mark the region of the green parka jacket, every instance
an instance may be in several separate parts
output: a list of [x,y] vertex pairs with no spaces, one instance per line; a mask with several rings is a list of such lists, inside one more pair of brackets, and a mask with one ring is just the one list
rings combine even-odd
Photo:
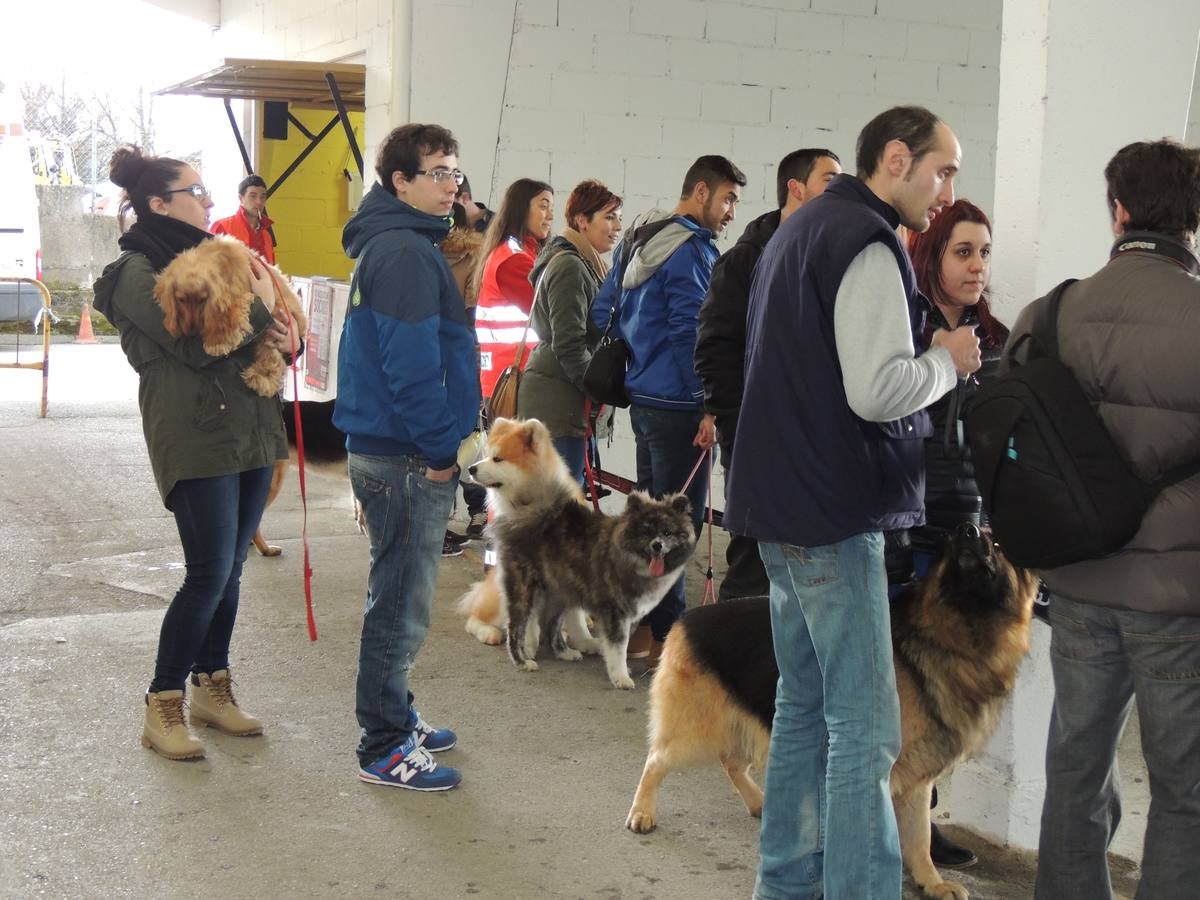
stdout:
[[145,438],[154,475],[163,503],[170,509],[170,492],[179,480],[234,474],[266,466],[289,455],[278,398],[260,396],[249,389],[239,376],[254,360],[253,339],[271,326],[273,317],[264,305],[256,299],[249,316],[253,333],[235,352],[221,358],[207,355],[198,336],[175,338],[164,329],[162,312],[153,295],[156,275],[146,255],[127,251],[107,266],[95,286],[94,306],[120,331],[122,349],[139,377],[139,401]]
[[568,240],[560,236],[548,242],[538,256],[529,278],[538,288],[530,316],[530,325],[540,340],[533,350],[521,380],[518,395],[518,415],[522,418],[536,418],[545,423],[553,438],[585,436],[583,376],[601,334],[590,322],[588,312],[601,283]]

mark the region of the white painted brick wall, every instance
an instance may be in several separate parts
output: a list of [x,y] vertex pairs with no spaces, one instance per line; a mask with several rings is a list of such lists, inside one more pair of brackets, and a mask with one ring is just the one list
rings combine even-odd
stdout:
[[843,47],[845,17],[804,11],[780,12],[777,17],[776,45],[781,47],[832,52]]
[[907,34],[908,26],[905,22],[875,17],[847,17],[844,24],[843,50],[848,53],[861,54],[888,59],[903,59],[906,54]]
[[740,75],[742,84],[762,85],[782,87],[807,86],[811,79],[811,56],[803,51],[788,49],[769,49],[756,47],[742,51]]
[[908,28],[908,57],[913,59],[966,64],[968,60],[970,33],[969,29],[941,25],[919,24],[910,24]]
[[704,81],[737,83],[739,77],[740,51],[736,45],[709,41],[672,39],[668,49],[670,77]]
[[775,42],[776,16],[775,11],[754,9],[731,3],[709,3],[705,36],[707,40],[733,43],[745,47],[773,47]]
[[606,0],[602,3],[598,3],[594,0],[558,0],[558,23],[559,27],[593,31],[594,32],[611,31],[628,32],[631,13],[631,0]]
[[630,31],[637,33],[660,35],[676,38],[703,38],[705,33],[706,11],[705,4],[696,0],[637,0],[631,6]]
[[769,121],[770,115],[770,89],[760,86],[719,84],[705,84],[702,96],[702,118],[707,121],[720,121],[750,124]]

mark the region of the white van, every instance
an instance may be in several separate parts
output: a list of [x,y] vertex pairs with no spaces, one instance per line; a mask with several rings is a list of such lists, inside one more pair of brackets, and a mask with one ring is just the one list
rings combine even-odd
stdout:
[[[0,276],[18,276],[40,280],[42,275],[41,242],[37,199],[29,149],[19,115],[0,102]],[[33,320],[42,306],[42,297],[38,290],[28,285],[0,282],[0,321]]]

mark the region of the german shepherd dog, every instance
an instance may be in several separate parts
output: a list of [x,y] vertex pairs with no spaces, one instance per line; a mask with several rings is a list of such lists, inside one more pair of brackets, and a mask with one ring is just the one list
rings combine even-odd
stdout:
[[[1029,625],[1038,582],[1033,574],[1011,566],[985,532],[965,524],[948,541],[942,557],[922,580],[891,604],[894,661],[901,712],[902,746],[890,778],[903,859],[916,884],[930,897],[965,900],[967,892],[960,884],[942,881],[930,858],[930,800],[934,782],[956,764],[974,754],[991,734],[1029,647]],[[763,793],[749,775],[750,765],[765,766],[773,717],[778,671],[774,657],[768,599],[755,598],[690,609],[670,632],[650,690],[649,752],[625,826],[641,834],[655,829],[657,799],[662,780],[673,769],[718,759],[752,816],[761,816]]]
[[695,534],[690,519],[690,503],[682,493],[654,501],[646,493],[633,492],[620,516],[608,516],[565,497],[549,507],[518,512],[499,518],[491,528],[497,542],[500,583],[508,605],[507,647],[514,664],[527,671],[537,671],[536,655],[540,627],[546,628],[556,656],[566,650],[560,626],[564,615],[576,609],[592,616],[610,682],[619,689],[634,688],[625,660],[631,625],[655,607],[677,579],[695,547]]

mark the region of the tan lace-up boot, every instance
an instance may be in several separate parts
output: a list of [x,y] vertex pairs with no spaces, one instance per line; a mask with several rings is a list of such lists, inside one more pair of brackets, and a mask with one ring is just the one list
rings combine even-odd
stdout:
[[190,708],[190,721],[193,726],[208,725],[230,735],[241,736],[260,735],[263,730],[261,721],[243,712],[238,705],[232,691],[232,684],[228,669],[222,669],[209,675],[202,673],[192,675],[193,692]]
[[183,715],[184,692],[180,689],[171,691],[147,692],[145,699],[146,706],[143,734],[141,740],[142,745],[169,759],[178,760],[202,758],[205,754],[203,745],[189,730]]

